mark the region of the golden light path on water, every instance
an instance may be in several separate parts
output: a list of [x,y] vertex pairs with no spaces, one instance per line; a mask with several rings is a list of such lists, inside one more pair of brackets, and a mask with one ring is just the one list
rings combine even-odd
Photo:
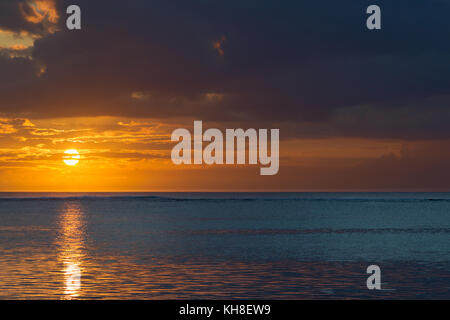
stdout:
[[75,202],[65,202],[64,207],[59,220],[60,234],[58,240],[58,248],[59,246],[58,258],[59,262],[62,262],[64,279],[64,295],[66,299],[77,298],[80,294],[82,283],[83,260],[85,257],[85,224],[83,212],[79,203]]

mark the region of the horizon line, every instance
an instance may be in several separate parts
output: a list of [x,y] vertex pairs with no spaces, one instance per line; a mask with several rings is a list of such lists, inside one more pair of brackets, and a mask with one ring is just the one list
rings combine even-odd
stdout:
[[161,191],[149,190],[145,191],[139,190],[130,190],[120,191],[114,190],[110,191],[106,190],[98,191],[65,191],[43,190],[39,191],[33,190],[32,191],[26,190],[22,190],[4,191],[0,190],[0,194],[3,193],[86,193],[84,194],[93,193],[91,194],[98,193],[450,193],[450,189],[437,189],[433,190],[425,189],[349,189],[345,190],[339,189],[309,189],[307,190],[217,190],[213,191],[209,190],[159,190]]

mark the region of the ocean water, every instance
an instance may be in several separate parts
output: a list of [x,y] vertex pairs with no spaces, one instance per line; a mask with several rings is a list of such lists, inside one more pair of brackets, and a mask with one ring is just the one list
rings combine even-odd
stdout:
[[[444,193],[157,193],[72,194],[0,193],[0,299],[303,299],[363,298],[368,299],[450,299],[450,194]],[[374,264],[380,266],[382,290],[368,290],[366,267]]]

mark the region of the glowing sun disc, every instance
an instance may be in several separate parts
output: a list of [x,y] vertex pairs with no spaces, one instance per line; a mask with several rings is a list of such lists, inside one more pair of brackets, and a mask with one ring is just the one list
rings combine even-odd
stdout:
[[75,166],[79,162],[80,156],[77,150],[73,149],[69,149],[64,152],[65,156],[63,158],[64,163],[67,165],[71,166]]

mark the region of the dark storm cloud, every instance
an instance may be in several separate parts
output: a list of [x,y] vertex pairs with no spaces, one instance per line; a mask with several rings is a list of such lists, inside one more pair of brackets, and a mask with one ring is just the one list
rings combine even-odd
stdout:
[[[29,67],[12,60],[1,62],[0,111],[7,113],[33,113],[34,117],[109,115],[153,117],[172,117],[189,116],[204,120],[266,123],[273,122],[290,129],[301,123],[306,125],[291,130],[293,135],[318,134],[405,137],[450,137],[448,99],[440,98],[450,95],[450,43],[446,40],[450,34],[450,2],[417,0],[377,1],[382,9],[382,31],[368,31],[365,27],[366,11],[369,1],[93,1],[57,1],[61,31],[36,41]],[[73,2],[81,6],[83,18],[83,30],[75,32],[65,31],[65,8]],[[46,74],[33,78],[28,75],[34,63],[46,65]],[[1,17],[0,24],[22,29],[17,16]],[[8,11],[16,1],[6,1]]]

